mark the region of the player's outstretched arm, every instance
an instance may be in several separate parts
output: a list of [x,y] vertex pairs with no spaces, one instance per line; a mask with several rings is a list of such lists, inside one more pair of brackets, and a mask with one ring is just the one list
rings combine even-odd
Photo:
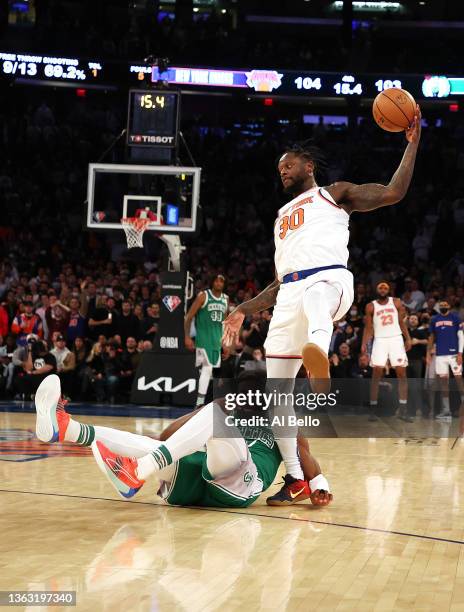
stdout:
[[347,182],[338,182],[331,185],[326,188],[335,201],[349,212],[367,212],[378,208],[395,204],[402,200],[407,192],[412,178],[421,131],[421,113],[418,105],[412,126],[406,130],[407,146],[400,164],[388,185],[374,184],[376,183],[357,185]]
[[230,347],[237,339],[245,316],[267,309],[275,305],[280,285],[280,281],[276,279],[255,297],[241,304],[231,312],[224,322],[223,344]]

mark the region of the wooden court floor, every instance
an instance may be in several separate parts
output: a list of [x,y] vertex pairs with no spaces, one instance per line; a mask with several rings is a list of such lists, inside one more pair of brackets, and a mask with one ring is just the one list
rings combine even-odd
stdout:
[[[288,611],[464,611],[464,442],[460,440],[453,451],[449,438],[388,438],[314,439],[311,445],[331,483],[335,498],[332,506],[320,510],[304,504],[284,509],[266,507],[263,498],[247,510],[207,510],[167,507],[156,495],[157,481],[148,481],[141,493],[128,503],[118,498],[99,471],[89,450],[73,446],[41,445],[33,438],[34,416],[30,414],[0,413],[0,519],[1,523],[0,590],[77,590],[77,608],[49,608],[97,611]],[[81,421],[107,425],[154,436],[166,424],[159,420],[114,417],[78,417]]]

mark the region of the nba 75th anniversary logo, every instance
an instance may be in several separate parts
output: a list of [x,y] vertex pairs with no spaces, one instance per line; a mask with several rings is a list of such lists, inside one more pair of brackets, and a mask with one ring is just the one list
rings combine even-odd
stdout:
[[181,300],[178,296],[174,295],[168,295],[164,296],[162,301],[166,307],[171,313],[178,307],[181,302]]

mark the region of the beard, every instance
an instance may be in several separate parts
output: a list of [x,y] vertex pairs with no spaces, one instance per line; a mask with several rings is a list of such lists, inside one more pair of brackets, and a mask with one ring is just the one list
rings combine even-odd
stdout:
[[297,195],[304,191],[304,178],[294,178],[296,179],[291,179],[289,183],[285,186],[283,186],[283,193],[290,195]]

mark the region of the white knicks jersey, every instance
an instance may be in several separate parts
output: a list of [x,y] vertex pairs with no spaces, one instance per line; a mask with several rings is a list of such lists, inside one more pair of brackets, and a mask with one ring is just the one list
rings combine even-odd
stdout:
[[393,297],[389,297],[387,303],[382,305],[375,300],[372,302],[374,307],[373,320],[374,338],[389,338],[403,335],[399,323],[398,311],[394,303]]
[[274,226],[275,248],[275,265],[278,279],[282,280],[283,276],[292,272],[332,265],[347,265],[349,254],[348,250],[349,232],[349,214],[335,202],[327,191],[319,187],[315,187],[299,195],[280,209]]

